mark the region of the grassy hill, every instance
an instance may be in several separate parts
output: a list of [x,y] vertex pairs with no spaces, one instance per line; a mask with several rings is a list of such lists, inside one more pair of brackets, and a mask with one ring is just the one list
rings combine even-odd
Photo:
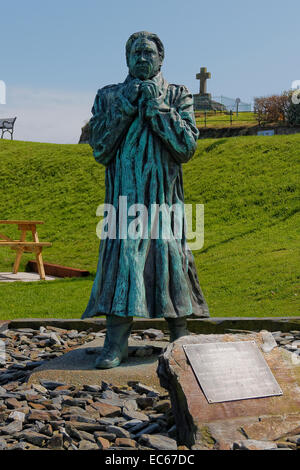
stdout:
[[[202,250],[194,253],[201,285],[213,316],[282,316],[299,314],[299,193],[299,171],[300,135],[268,137],[244,137],[199,141],[197,152],[191,161],[184,166],[185,203],[203,203],[205,207],[205,243]],[[97,164],[88,145],[60,145],[0,140],[0,219],[33,219],[46,221],[39,230],[40,240],[53,241],[53,247],[44,251],[45,261],[91,270],[91,278],[79,279],[64,279],[53,282],[0,284],[0,319],[23,317],[80,317],[88,301],[97,263],[99,242],[95,230],[99,220],[95,215],[97,206],[105,200],[104,167]],[[0,271],[12,271],[14,252],[2,247],[0,251]],[[17,233],[14,228],[1,225],[0,230],[8,234]],[[24,255],[21,271],[32,256]]]

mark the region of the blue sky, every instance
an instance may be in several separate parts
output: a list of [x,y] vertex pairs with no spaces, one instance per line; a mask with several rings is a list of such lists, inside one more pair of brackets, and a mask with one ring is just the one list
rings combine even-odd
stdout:
[[17,116],[15,139],[64,143],[77,143],[80,133],[80,128],[89,117],[94,95],[99,87],[125,80],[127,72],[124,49],[126,41],[132,32],[147,30],[159,35],[165,46],[166,57],[162,70],[168,82],[185,84],[193,93],[198,92],[199,82],[194,78],[201,66],[206,66],[213,76],[208,83],[208,91],[215,95],[223,95],[249,102],[256,96],[278,93],[291,87],[292,81],[300,79],[299,54],[299,28],[300,0],[273,1],[215,0],[153,0],[143,1],[71,0],[15,0],[1,4],[1,40],[0,63],[0,79],[5,81],[7,88],[7,104],[0,106],[0,117]]

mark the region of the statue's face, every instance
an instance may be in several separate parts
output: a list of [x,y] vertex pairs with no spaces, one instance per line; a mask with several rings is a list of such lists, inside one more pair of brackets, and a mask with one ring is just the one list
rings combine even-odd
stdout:
[[141,80],[146,80],[151,78],[156,75],[159,71],[161,66],[161,60],[159,56],[158,50],[155,42],[149,40],[145,38],[138,38],[132,45],[131,49],[128,63],[129,71],[132,76]]

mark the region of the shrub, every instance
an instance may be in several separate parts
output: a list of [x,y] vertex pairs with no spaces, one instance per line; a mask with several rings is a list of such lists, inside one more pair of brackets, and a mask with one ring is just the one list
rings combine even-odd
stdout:
[[257,116],[257,118],[259,125],[263,125],[267,123],[276,123],[287,120],[287,113],[289,108],[290,102],[290,92],[285,92],[280,95],[274,95],[266,97],[261,97],[255,98],[254,103],[254,111]]

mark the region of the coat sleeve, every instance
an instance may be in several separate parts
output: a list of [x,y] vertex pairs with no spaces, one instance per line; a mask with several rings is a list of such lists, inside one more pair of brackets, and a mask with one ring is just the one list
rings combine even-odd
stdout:
[[96,96],[92,110],[92,117],[89,122],[90,135],[89,139],[89,143],[93,149],[93,154],[97,162],[107,166],[112,161],[121,142],[121,141],[133,120],[136,113],[136,108],[118,91],[113,90],[114,86],[99,90]]
[[150,124],[154,133],[159,136],[168,149],[174,160],[178,163],[185,163],[192,157],[196,149],[197,145],[198,132],[195,121],[193,107],[193,98],[185,86],[179,86],[177,89],[177,95],[173,103],[169,107],[164,101],[164,97],[150,100],[147,105],[146,116],[150,120]]

